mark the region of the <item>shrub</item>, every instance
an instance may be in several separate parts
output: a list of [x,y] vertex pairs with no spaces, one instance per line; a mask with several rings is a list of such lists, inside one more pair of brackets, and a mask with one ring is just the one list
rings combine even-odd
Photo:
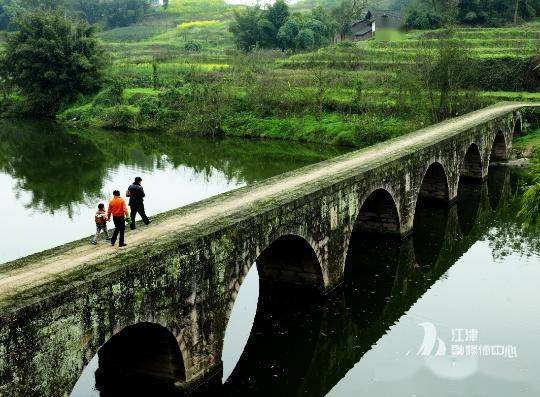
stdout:
[[477,59],[471,60],[465,75],[464,88],[474,88],[491,91],[503,90],[508,91],[538,91],[540,88],[540,70],[535,70],[534,65],[534,59],[507,57],[502,58],[493,58]]
[[315,35],[312,29],[302,29],[298,34],[295,40],[296,42],[296,47],[303,50],[310,49],[314,47],[315,43]]
[[59,120],[84,126],[94,124],[95,118],[99,115],[95,107],[90,104],[87,104],[82,106],[69,108],[64,111],[57,116]]
[[127,103],[130,105],[138,105],[148,97],[148,94],[140,92],[138,92],[133,94],[128,98]]
[[159,116],[161,112],[162,108],[162,104],[160,102],[158,98],[152,97],[147,97],[139,102],[139,120],[143,123],[154,123],[158,121],[160,117]]
[[102,127],[109,128],[132,128],[136,125],[135,121],[138,114],[137,109],[131,106],[119,105],[104,109],[102,116],[100,117],[101,121],[100,123]]
[[519,217],[523,222],[526,227],[540,227],[540,168],[538,165],[533,168],[533,184],[527,188],[522,198],[521,204],[521,208],[518,214]]
[[166,108],[179,110],[184,108],[187,101],[192,99],[192,89],[191,84],[185,84],[184,86],[178,87],[169,88],[161,91],[158,95],[159,100]]
[[98,93],[94,98],[92,102],[94,106],[103,107],[109,107],[119,105],[123,103],[123,98],[124,88],[123,84],[118,81],[113,81],[112,83]]
[[193,41],[189,41],[184,45],[184,49],[187,51],[194,52],[199,52],[203,49],[202,48],[201,44]]
[[419,9],[415,9],[410,12],[407,17],[406,22],[407,27],[414,29],[436,29],[442,26],[443,21],[441,16],[432,12],[428,10]]
[[159,98],[152,96],[147,96],[138,103],[139,111],[137,119],[138,128],[158,128],[164,129],[175,120],[181,118],[182,116],[179,111],[172,109],[166,108],[160,100]]

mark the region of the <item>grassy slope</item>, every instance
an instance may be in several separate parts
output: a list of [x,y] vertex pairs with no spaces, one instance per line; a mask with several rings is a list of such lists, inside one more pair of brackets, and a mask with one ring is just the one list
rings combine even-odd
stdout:
[[[285,56],[277,52],[269,52],[264,60],[272,86],[286,87],[276,95],[280,100],[270,105],[275,109],[286,109],[263,117],[248,111],[224,119],[220,128],[230,135],[257,136],[363,146],[421,127],[425,120],[418,115],[388,117],[396,103],[396,94],[393,90],[391,66],[400,62],[405,62],[413,56],[420,40],[437,37],[438,31],[388,35],[380,32],[374,40],[352,44],[332,45],[314,52]],[[125,93],[128,115],[125,124],[114,125],[100,117],[104,112],[91,112],[92,106],[83,101],[66,112],[62,119],[77,120],[83,124],[137,128],[150,127],[130,120],[139,110],[137,101],[132,98],[156,96],[159,92],[152,90],[152,59],[158,59],[159,79],[165,88],[195,70],[199,73],[236,79],[240,70],[254,60],[235,56],[232,35],[227,31],[234,7],[226,4],[221,0],[171,0],[169,8],[147,19],[141,24],[104,32],[100,35],[113,61],[112,74],[126,81],[128,88]],[[481,57],[523,57],[537,53],[540,46],[540,22],[517,27],[496,29],[460,29],[457,34],[467,42],[473,52]],[[332,76],[332,83],[325,93],[325,112],[320,119],[314,116],[316,89],[314,85],[314,67],[321,66]],[[539,93],[485,92],[481,94],[486,103],[516,99],[540,100]],[[241,101],[253,94],[253,89],[239,83],[228,87],[231,97]],[[357,79],[362,79],[362,105],[365,111],[351,110],[359,101],[352,87]],[[191,41],[201,44],[202,52],[189,52],[184,49],[185,44]],[[151,128],[171,128],[167,125],[150,125]]]
[[536,127],[529,131],[526,135],[516,138],[513,143],[513,149],[517,156],[518,157],[527,157],[529,158],[534,157],[540,160],[540,127]]

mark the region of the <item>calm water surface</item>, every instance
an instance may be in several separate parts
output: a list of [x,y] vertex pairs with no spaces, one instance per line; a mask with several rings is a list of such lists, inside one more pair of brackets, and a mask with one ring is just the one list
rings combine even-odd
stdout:
[[[538,302],[540,286],[540,239],[537,233],[523,231],[516,220],[520,195],[518,191],[519,177],[505,168],[492,168],[489,180],[484,185],[461,185],[458,203],[449,209],[420,205],[417,210],[414,236],[402,242],[383,238],[354,234],[351,242],[345,285],[325,298],[262,283],[258,292],[256,273],[242,287],[225,343],[224,360],[225,377],[231,374],[221,389],[224,395],[340,396],[540,396],[540,344],[536,341],[540,331],[540,312]],[[237,364],[234,339],[243,320],[244,330],[251,328],[250,318],[254,318],[250,335]],[[436,332],[431,346],[426,329]],[[429,351],[421,352],[422,343],[427,343]],[[437,355],[441,343],[447,350]]]
[[123,194],[135,176],[142,176],[147,197],[146,204],[147,212],[151,215],[172,209],[294,169],[344,153],[349,149],[270,141],[249,141],[237,139],[215,139],[171,137],[160,135],[67,129],[53,123],[27,123],[10,121],[0,123],[0,201],[2,208],[0,215],[0,263],[15,259],[90,235],[94,230],[93,215],[99,202],[107,202],[116,188]]

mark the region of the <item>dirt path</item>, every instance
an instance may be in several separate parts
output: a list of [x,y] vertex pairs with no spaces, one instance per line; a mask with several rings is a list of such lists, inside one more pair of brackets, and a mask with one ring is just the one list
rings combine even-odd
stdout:
[[[129,233],[128,246],[122,250],[132,251],[143,243],[157,239],[171,233],[179,234],[204,221],[228,216],[261,200],[283,195],[287,191],[292,191],[316,180],[341,173],[362,166],[368,166],[374,161],[388,160],[396,157],[406,149],[436,141],[459,132],[464,128],[487,121],[527,105],[514,104],[503,104],[478,111],[401,137],[387,144],[362,151],[339,162],[318,167],[305,174],[291,176],[280,181],[257,186],[241,195],[226,198],[225,200],[184,215],[172,216],[155,225]],[[120,248],[112,248],[106,244],[96,246],[85,246],[77,247],[60,254],[28,264],[14,270],[2,272],[0,264],[0,300],[32,287],[41,285],[69,271],[89,263],[98,263],[116,254]]]

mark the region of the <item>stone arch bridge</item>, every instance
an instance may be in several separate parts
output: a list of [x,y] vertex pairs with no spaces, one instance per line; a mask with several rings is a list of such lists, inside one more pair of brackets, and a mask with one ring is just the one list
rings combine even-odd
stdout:
[[[112,360],[111,370],[132,360],[134,346],[146,346],[151,358],[165,363],[157,376],[188,391],[220,370],[224,333],[239,288],[250,267],[256,262],[261,278],[279,282],[302,284],[326,290],[339,286],[343,279],[350,239],[353,232],[393,234],[402,238],[413,233],[416,203],[427,201],[449,203],[456,199],[460,178],[481,181],[487,177],[490,163],[504,161],[508,156],[514,134],[520,134],[523,108],[531,105],[519,103],[502,103],[415,132],[375,146],[310,166],[158,216],[152,226],[129,235],[129,248],[118,251],[109,247],[89,247],[86,241],[76,242],[0,266],[0,395],[21,396],[56,396],[69,394],[85,365],[100,351],[100,368],[97,378],[107,371],[107,359]],[[154,337],[163,341],[152,347]],[[316,260],[304,261],[306,254]]]

